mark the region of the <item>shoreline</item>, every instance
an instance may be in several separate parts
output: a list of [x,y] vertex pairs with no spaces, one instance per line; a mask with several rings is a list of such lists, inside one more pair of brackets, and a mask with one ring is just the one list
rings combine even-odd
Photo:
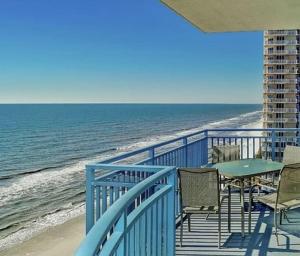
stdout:
[[[29,238],[27,239],[12,245],[8,245],[0,251],[0,256],[16,255],[17,256],[25,255],[36,256],[38,255],[43,256],[59,255],[63,253],[66,255],[73,255],[74,251],[79,245],[85,234],[85,224],[84,215],[81,211],[80,215],[75,216],[62,223],[47,227],[35,234],[31,233]],[[218,126],[223,123],[237,122],[240,116],[222,120],[216,122],[209,123],[208,126]],[[242,126],[245,128],[262,127],[261,117],[260,119]],[[195,128],[174,133],[178,136],[187,133],[191,133]],[[255,115],[257,111],[241,115]],[[169,140],[171,135],[164,135],[163,138],[167,136]],[[125,150],[132,150],[128,145]],[[130,146],[137,146],[136,143]],[[145,143],[144,141],[139,143]]]
[[81,215],[69,220],[62,224],[51,227],[44,231],[21,243],[9,248],[0,251],[0,256],[25,256],[54,256],[61,255],[68,256],[74,255],[74,253],[79,246],[85,234],[85,215]]

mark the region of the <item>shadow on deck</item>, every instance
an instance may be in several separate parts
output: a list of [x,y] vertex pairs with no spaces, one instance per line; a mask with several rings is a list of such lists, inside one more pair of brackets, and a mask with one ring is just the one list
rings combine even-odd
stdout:
[[[176,255],[226,255],[230,256],[237,255],[258,255],[262,256],[267,255],[300,255],[300,210],[295,210],[288,213],[290,224],[285,220],[279,231],[279,241],[280,245],[278,246],[276,241],[276,237],[273,233],[273,212],[257,203],[255,205],[256,207],[252,213],[252,234],[247,234],[243,240],[240,233],[241,229],[240,218],[239,198],[237,193],[232,193],[232,216],[231,233],[228,233],[227,226],[227,206],[226,201],[222,206],[222,248],[218,249],[217,244],[218,240],[217,215],[210,215],[206,221],[206,215],[192,215],[191,220],[191,233],[187,229],[187,221],[184,222],[183,241],[183,247],[179,246],[180,232],[180,226],[177,230],[176,235]],[[246,215],[245,230],[248,230],[248,215]]]

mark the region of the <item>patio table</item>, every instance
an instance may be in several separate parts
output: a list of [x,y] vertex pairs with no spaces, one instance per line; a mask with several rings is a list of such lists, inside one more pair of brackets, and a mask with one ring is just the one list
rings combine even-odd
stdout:
[[262,175],[270,173],[279,172],[283,167],[282,163],[269,160],[257,159],[241,159],[243,160],[238,160],[226,162],[218,163],[212,166],[219,170],[219,174],[231,179],[235,179],[240,181],[241,205],[241,234],[243,238],[245,234],[244,230],[245,226],[244,222],[245,218],[244,205],[244,179]]

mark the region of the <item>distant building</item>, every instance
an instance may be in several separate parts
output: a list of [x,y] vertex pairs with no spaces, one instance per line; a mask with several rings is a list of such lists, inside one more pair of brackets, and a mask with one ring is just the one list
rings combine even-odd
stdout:
[[[300,30],[270,30],[264,32],[264,70],[263,125],[264,128],[299,128],[299,78],[300,70],[299,61],[300,53],[299,48]],[[287,144],[296,144],[295,132],[285,132],[284,135],[289,137],[285,140],[282,139],[283,133],[277,134],[275,146],[276,150],[275,155],[276,160],[282,158],[282,149]],[[270,143],[271,133],[266,133],[269,138],[262,150],[263,154],[267,154],[267,157],[271,158],[271,141]]]

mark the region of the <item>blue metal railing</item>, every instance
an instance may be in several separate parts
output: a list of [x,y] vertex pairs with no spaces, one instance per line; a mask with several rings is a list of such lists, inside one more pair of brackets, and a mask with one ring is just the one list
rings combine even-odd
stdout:
[[[286,144],[299,145],[299,129],[291,128],[283,129],[211,129],[201,131],[120,155],[95,164],[87,166],[86,175],[87,180],[86,191],[86,229],[87,235],[76,256],[109,255],[142,255],[149,250],[158,250],[163,255],[174,255],[174,249],[168,248],[175,245],[170,242],[166,243],[166,234],[175,237],[175,221],[173,217],[179,213],[179,201],[174,167],[170,168],[168,166],[183,167],[199,167],[212,162],[212,154],[214,146],[227,145],[239,145],[241,158],[263,158],[281,161],[283,151]],[[145,225],[145,220],[153,217],[160,221],[158,229]],[[168,205],[174,202],[171,218],[170,211],[158,205],[164,199]],[[145,236],[140,236],[135,225],[130,223],[138,223],[143,226],[142,231]],[[157,234],[162,234],[160,228],[166,225],[165,234],[157,240]],[[144,241],[150,239],[156,236],[153,247]],[[162,210],[160,216],[156,215],[158,210]],[[167,220],[161,217],[167,215]],[[144,255],[152,255],[148,253]]]
[[[143,173],[153,173],[152,175],[135,185],[126,193],[122,194],[122,200],[117,200],[107,209],[99,220],[95,224],[92,219],[88,219],[88,234],[76,254],[77,256],[102,255],[174,255],[175,251],[175,201],[176,167],[133,166],[125,165],[120,166],[99,164],[97,165],[89,165],[87,169],[88,175],[87,200],[86,198],[87,212],[94,211],[94,194],[92,191],[92,186],[101,184],[95,176],[96,170],[110,170],[118,172]],[[115,187],[128,187],[130,177],[122,177],[123,181],[119,182],[110,181],[106,186]],[[110,195],[114,197],[121,191],[119,189],[118,192]]]

